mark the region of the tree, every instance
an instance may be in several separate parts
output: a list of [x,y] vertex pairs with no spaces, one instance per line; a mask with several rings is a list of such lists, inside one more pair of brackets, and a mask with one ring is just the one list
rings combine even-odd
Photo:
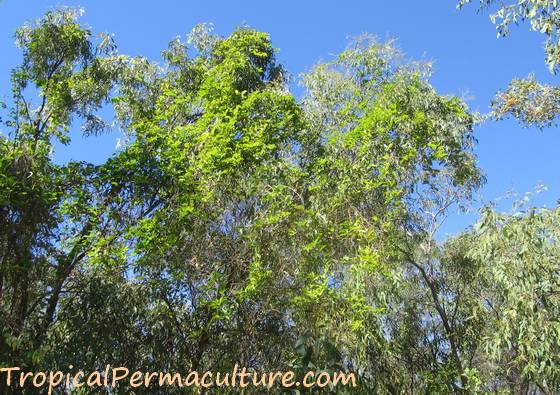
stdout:
[[[350,354],[356,369],[365,371],[364,377],[374,391],[384,393],[413,391],[423,384],[417,373],[423,368],[418,364],[404,365],[401,359],[404,351],[397,343],[391,317],[403,313],[403,290],[408,277],[424,269],[407,261],[409,255],[414,253],[420,242],[433,243],[435,221],[445,215],[452,204],[468,200],[471,194],[483,181],[471,152],[474,142],[472,134],[473,118],[466,110],[466,106],[456,98],[438,96],[427,81],[429,70],[423,65],[398,64],[399,53],[391,43],[379,43],[367,36],[359,39],[332,63],[319,65],[303,80],[310,92],[304,103],[311,130],[319,131],[317,139],[323,142],[316,173],[313,177],[322,189],[318,196],[333,196],[321,201],[320,211],[335,224],[336,233],[327,245],[341,252],[336,269],[341,286],[381,311],[375,316],[358,324],[363,337]],[[453,377],[461,377],[461,368],[445,380],[453,388]],[[448,330],[444,342],[454,342]]]
[[[51,157],[54,141],[69,142],[68,133],[72,120],[81,122],[84,133],[99,133],[103,125],[95,113],[107,100],[121,62],[113,53],[110,45],[96,44],[90,31],[81,27],[76,21],[80,12],[73,10],[62,10],[48,13],[34,24],[24,26],[16,32],[16,39],[23,51],[23,63],[12,72],[12,100],[5,123],[10,135],[0,137],[0,197],[0,242],[2,249],[0,264],[0,310],[3,318],[0,322],[0,364],[31,366],[37,364],[47,351],[44,346],[49,329],[56,319],[57,306],[64,293],[70,292],[70,280],[86,256],[91,245],[104,237],[111,240],[104,227],[104,215],[113,203],[104,183],[98,182],[98,168],[86,163],[70,163],[60,166],[53,163]],[[32,102],[29,96],[30,91],[38,93],[38,102]]]
[[[558,220],[559,210],[553,209],[530,209],[508,216],[500,215],[489,209],[485,211],[477,228],[476,245],[470,245],[468,256],[482,264],[481,276],[486,283],[485,311],[490,318],[484,333],[485,350],[496,364],[492,367],[503,377],[503,382],[497,384],[515,391],[535,391],[546,394],[556,392],[560,386],[558,373],[559,355],[559,294],[560,284],[558,276],[559,231]],[[493,262],[483,266],[483,261]]]
[[[476,120],[459,98],[439,95],[430,84],[427,65],[404,62],[393,42],[382,43],[369,36],[359,37],[331,62],[319,63],[301,79],[306,92],[299,102],[288,89],[285,70],[277,62],[269,35],[243,26],[226,37],[216,36],[206,24],[195,27],[186,41],[174,40],[162,54],[163,64],[118,55],[109,35],[96,38],[77,22],[78,12],[59,9],[17,32],[24,63],[13,72],[14,96],[4,124],[10,133],[0,139],[0,244],[0,364],[30,368],[102,370],[106,364],[150,371],[231,370],[236,363],[257,371],[294,370],[299,376],[310,370],[351,370],[358,375],[359,388],[324,388],[323,393],[482,393],[523,389],[545,393],[558,390],[557,351],[556,210],[515,217],[486,214],[481,226],[442,243],[436,241],[437,230],[451,210],[468,205],[484,178],[475,161],[473,128]],[[120,148],[99,166],[84,162],[53,163],[51,152],[56,139],[67,143],[70,128],[81,127],[88,136],[105,131],[110,121],[99,117],[100,108],[110,108],[127,137]],[[135,393],[183,393],[185,388],[137,388]],[[101,388],[83,388],[80,393],[100,393]],[[123,384],[110,393],[131,393]],[[3,388],[2,393],[22,393],[20,388]]]
[[[310,91],[301,107],[287,91],[281,67],[275,63],[269,36],[244,27],[226,38],[215,37],[205,26],[198,26],[190,36],[198,55],[188,58],[185,44],[175,40],[164,54],[167,65],[162,70],[141,60],[143,77],[125,76],[121,95],[114,99],[119,117],[131,135],[130,142],[110,162],[111,179],[122,187],[123,199],[131,203],[121,214],[126,217],[151,208],[139,221],[128,221],[122,249],[131,249],[134,259],[123,259],[136,273],[135,283],[147,293],[149,310],[140,311],[141,328],[158,328],[158,333],[148,332],[150,343],[136,364],[162,368],[229,369],[237,362],[256,369],[361,367],[366,357],[359,352],[369,340],[368,322],[377,322],[385,303],[373,284],[386,287],[396,269],[393,259],[401,254],[396,245],[420,224],[414,217],[421,197],[439,190],[466,196],[482,182],[472,155],[472,117],[458,99],[437,96],[418,67],[397,66],[391,45],[363,39],[332,64],[320,65],[304,80]],[[345,101],[332,105],[323,98],[341,91],[315,86],[323,81],[340,83]],[[105,353],[120,361],[126,358],[107,346]],[[94,357],[93,365],[102,363]]]
[[[498,32],[498,37],[504,37],[508,35],[512,24],[518,25],[524,22],[528,22],[533,30],[545,34],[546,38],[545,50],[546,54],[546,63],[552,73],[557,73],[560,56],[560,24],[558,2],[554,0],[521,0],[510,2],[497,2],[493,0],[480,0],[480,9],[492,9],[496,11],[490,17]],[[556,86],[538,83],[532,74],[524,79],[514,79],[504,91],[498,93],[492,103],[493,114],[497,119],[512,116],[528,126],[533,125],[542,128],[552,125],[560,111],[560,89]],[[460,0],[459,8],[470,2],[470,0]]]

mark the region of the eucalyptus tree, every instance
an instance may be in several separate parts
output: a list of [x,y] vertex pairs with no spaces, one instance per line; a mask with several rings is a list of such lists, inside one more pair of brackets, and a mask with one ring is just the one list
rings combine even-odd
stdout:
[[[32,367],[102,369],[107,363],[142,370],[229,370],[236,364],[259,370],[351,369],[359,375],[361,393],[473,392],[480,378],[481,336],[485,315],[475,291],[480,284],[479,269],[462,249],[470,235],[440,247],[435,240],[439,224],[451,210],[468,203],[484,179],[473,156],[475,119],[461,99],[438,94],[430,84],[427,66],[405,61],[392,42],[383,43],[366,36],[356,40],[332,61],[318,64],[302,78],[305,96],[298,102],[288,88],[287,73],[276,60],[269,35],[243,26],[227,37],[216,36],[207,25],[196,26],[186,41],[174,40],[162,54],[163,63],[118,55],[109,35],[98,39],[78,24],[76,11],[64,10],[47,13],[43,19],[18,31],[17,38],[23,50],[23,64],[13,72],[14,96],[4,124],[10,134],[1,138],[1,190],[0,363]],[[97,134],[108,126],[97,110],[109,106],[126,136],[119,149],[99,166],[84,162],[54,163],[51,154],[56,140],[67,143],[69,129],[80,126],[86,134]],[[136,391],[169,393],[172,389],[149,388]],[[113,393],[129,393],[131,388],[119,387]]]
[[[458,98],[439,96],[429,84],[423,66],[399,64],[394,46],[362,38],[331,63],[319,65],[303,79],[308,92],[300,105],[287,90],[284,71],[274,60],[274,51],[267,35],[244,27],[227,38],[217,37],[201,24],[188,36],[192,46],[174,40],[163,54],[164,66],[133,58],[119,76],[119,93],[112,101],[129,141],[102,166],[102,174],[115,185],[122,207],[111,219],[121,235],[108,249],[104,243],[87,259],[103,267],[128,267],[130,282],[108,284],[106,299],[94,292],[63,300],[52,337],[59,351],[52,357],[63,364],[85,355],[84,363],[99,367],[103,358],[158,369],[230,369],[235,362],[257,369],[293,368],[297,370],[351,368],[361,371],[362,388],[390,388],[382,374],[390,374],[384,363],[394,358],[384,323],[388,303],[397,303],[398,278],[418,269],[402,261],[426,231],[421,209],[433,194],[442,194],[454,202],[465,200],[483,180],[473,161],[472,117]],[[116,317],[115,308],[128,310],[117,324],[99,317]],[[90,329],[100,327],[111,337],[100,336]],[[94,352],[86,339],[97,338]],[[462,378],[460,370],[452,381]]]
[[56,165],[51,158],[55,141],[65,144],[69,142],[69,131],[72,125],[80,125],[85,134],[99,133],[105,126],[96,112],[106,103],[120,68],[121,59],[115,55],[109,42],[96,40],[90,31],[80,26],[76,21],[79,11],[62,10],[47,13],[36,23],[25,25],[16,32],[16,40],[23,53],[23,62],[11,73],[12,89],[11,100],[4,106],[3,133],[0,137],[0,244],[2,248],[0,261],[0,365],[32,366],[40,362],[46,351],[43,347],[50,328],[56,319],[57,308],[63,295],[72,292],[71,279],[77,274],[90,246],[100,238],[107,237],[107,244],[112,244],[103,225],[108,211],[114,203],[108,190],[112,187],[99,179],[96,166],[79,162]]
[[[558,209],[527,209],[510,214],[499,213],[487,206],[475,227],[448,240],[440,247],[432,259],[435,267],[434,274],[444,307],[457,336],[457,343],[462,354],[464,373],[469,393],[498,393],[553,394],[559,390],[558,373],[558,290],[560,286],[558,275]],[[424,320],[411,320],[427,344],[439,343],[442,331],[442,327],[418,328],[417,323]],[[438,373],[442,384],[450,381],[445,380],[446,369],[439,369],[429,378],[435,385]],[[418,300],[425,306],[425,297],[420,296]],[[431,316],[433,308],[428,306],[427,310]],[[446,392],[444,387],[439,386],[439,392]],[[423,355],[416,352],[415,346],[413,355]]]
[[[504,37],[508,35],[512,25],[529,24],[531,30],[539,32],[545,35],[546,39],[545,44],[546,61],[551,73],[557,74],[560,57],[560,10],[557,0],[518,0],[502,2],[491,0],[480,0],[480,10],[491,10],[490,18],[496,25],[498,36]],[[542,128],[552,125],[560,112],[560,88],[555,85],[539,83],[531,73],[528,77],[520,79],[513,79],[507,87],[496,95],[492,103],[493,115],[499,119],[509,116],[512,116],[527,126],[532,125]],[[460,0],[459,8],[471,2],[471,0]]]
[[[476,165],[472,149],[475,142],[472,129],[475,121],[464,103],[455,97],[438,95],[429,82],[429,69],[426,65],[402,62],[403,57],[391,42],[381,43],[366,36],[357,40],[332,62],[318,65],[303,81],[309,92],[302,105],[310,128],[320,148],[313,148],[312,188],[319,191],[313,202],[315,211],[327,219],[313,227],[330,235],[323,243],[332,258],[333,277],[346,300],[355,300],[365,307],[375,309],[375,314],[352,322],[354,347],[347,348],[347,356],[356,370],[364,372],[363,378],[377,393],[435,391],[426,375],[441,372],[448,367],[447,375],[434,379],[446,392],[466,390],[465,371],[454,328],[449,325],[432,266],[436,232],[440,222],[451,209],[468,202],[484,179]],[[425,328],[403,327],[415,319],[414,314],[426,314],[430,307],[436,320],[446,326],[426,362],[406,359],[433,333],[422,318],[416,322]],[[420,292],[423,306],[411,304]]]
[[[527,208],[509,215],[501,214],[489,209],[485,210],[472,237],[464,244],[468,251],[465,255],[480,267],[479,276],[485,286],[480,288],[484,296],[480,301],[482,308],[477,311],[485,317],[486,323],[481,338],[487,358],[484,365],[478,368],[479,375],[487,380],[480,380],[495,391],[502,390],[519,393],[553,394],[560,390],[559,364],[560,360],[560,308],[559,209],[541,209]],[[491,380],[492,375],[498,379]]]

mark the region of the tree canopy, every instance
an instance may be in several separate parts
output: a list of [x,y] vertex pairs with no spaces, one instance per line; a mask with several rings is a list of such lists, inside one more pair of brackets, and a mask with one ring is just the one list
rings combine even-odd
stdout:
[[[560,8],[557,0],[519,0],[511,1],[479,0],[480,10],[491,10],[490,19],[496,26],[498,37],[505,37],[509,34],[512,25],[529,24],[531,30],[544,34],[546,38],[544,47],[546,55],[545,61],[551,73],[557,74],[560,61]],[[551,126],[555,121],[560,111],[560,88],[554,85],[538,83],[534,76],[530,74],[525,78],[516,78],[501,92],[497,94],[492,104],[494,118],[501,119],[508,116],[512,116],[527,126],[534,125],[540,128]],[[472,0],[460,0],[458,6],[462,7]]]
[[[101,369],[107,364],[154,370],[228,370],[237,364],[260,371],[344,370],[357,372],[358,388],[311,388],[312,393],[554,393],[560,389],[560,361],[558,209],[521,211],[505,216],[487,207],[477,226],[441,243],[436,232],[451,210],[469,205],[485,179],[474,154],[476,117],[459,97],[440,95],[430,83],[430,67],[420,62],[406,62],[396,45],[366,35],[355,39],[331,61],[319,63],[300,79],[305,93],[299,99],[289,90],[286,70],[277,62],[269,34],[242,26],[226,37],[216,36],[208,25],[197,25],[185,41],[174,39],[162,53],[161,64],[120,54],[110,36],[97,34],[79,23],[80,10],[59,9],[16,31],[23,62],[11,72],[12,96],[4,107],[0,144],[0,366],[20,366],[30,369]],[[54,162],[55,143],[69,144],[69,131],[77,127],[94,143],[96,134],[111,132],[114,123],[127,134],[122,146],[102,164],[83,161]],[[184,393],[180,388],[140,388],[133,393]],[[0,381],[0,393],[21,393]],[[549,122],[549,118],[524,116],[526,122]],[[123,384],[110,393],[132,393]],[[100,393],[84,387],[71,393]]]

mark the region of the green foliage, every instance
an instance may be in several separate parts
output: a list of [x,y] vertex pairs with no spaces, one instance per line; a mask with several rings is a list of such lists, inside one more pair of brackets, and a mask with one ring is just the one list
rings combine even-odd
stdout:
[[[494,11],[490,16],[491,21],[496,24],[496,28],[498,32],[498,37],[509,35],[511,24],[518,25],[524,22],[528,22],[532,30],[545,34],[547,38],[545,49],[547,54],[546,61],[550,68],[551,72],[556,72],[558,66],[560,43],[558,34],[560,25],[558,17],[559,5],[557,0],[519,0],[504,2],[498,2],[494,0],[480,0],[480,7],[483,9],[494,9]],[[459,8],[472,1],[470,0],[459,0]]]
[[526,125],[536,125],[541,128],[552,125],[557,115],[560,111],[560,92],[558,87],[549,85],[539,84],[532,75],[525,79],[514,79],[509,85],[504,92],[498,94],[492,104],[495,116],[499,119],[511,114]]
[[[498,31],[498,37],[504,37],[508,35],[512,24],[517,25],[527,21],[533,30],[545,34],[546,38],[545,50],[546,54],[546,62],[551,72],[556,74],[560,60],[560,15],[559,4],[557,0],[518,0],[511,2],[498,2],[494,0],[480,0],[480,8],[495,10],[490,16]],[[492,103],[493,115],[499,119],[509,115],[513,116],[526,125],[534,125],[542,129],[553,124],[559,113],[558,102],[559,98],[558,87],[538,83],[532,75],[525,79],[513,79],[507,88],[502,92],[498,93]],[[470,0],[460,0],[458,7],[461,7],[472,1]]]
[[[368,36],[360,37],[331,62],[319,64],[301,79],[306,92],[300,102],[293,97],[268,35],[243,26],[225,38],[213,34],[210,25],[195,26],[186,43],[177,39],[162,53],[163,65],[118,55],[109,35],[96,38],[77,22],[78,11],[58,10],[17,31],[24,61],[12,73],[13,95],[5,121],[9,135],[0,138],[0,365],[66,370],[69,364],[85,370],[101,369],[107,364],[151,371],[230,370],[236,364],[258,370],[349,370],[357,373],[360,389],[328,388],[323,393],[481,393],[521,387],[557,390],[557,328],[556,233],[552,212],[539,212],[540,223],[526,217],[485,220],[480,232],[467,232],[441,245],[435,241],[438,226],[452,208],[466,206],[484,179],[474,157],[473,116],[461,99],[439,95],[430,84],[427,65],[403,62],[393,42],[381,43]],[[66,143],[70,128],[81,127],[87,136],[104,130],[109,121],[97,117],[102,106],[110,106],[126,137],[117,151],[99,166],[80,161],[56,164],[51,159],[56,140]],[[503,314],[494,316],[487,301],[495,301]],[[119,386],[114,393],[128,393],[132,389]],[[157,388],[147,388],[136,393],[157,393]],[[0,385],[0,393],[13,391]]]
[[491,261],[492,265],[485,266],[482,274],[487,280],[490,298],[486,307],[488,314],[495,315],[484,337],[485,350],[505,373],[511,382],[526,380],[536,386],[545,393],[553,393],[560,387],[559,368],[560,323],[559,298],[560,280],[558,276],[559,270],[559,210],[530,210],[510,216],[501,215],[489,210],[485,212],[478,225],[477,245],[473,246],[469,256],[479,261]]
[[[8,114],[4,122],[10,133],[6,136],[0,136],[0,205],[0,243],[2,250],[0,265],[0,311],[3,318],[0,322],[0,365],[38,366],[50,349],[44,344],[48,329],[55,320],[58,305],[65,284],[84,257],[93,243],[93,234],[108,237],[102,225],[104,212],[109,204],[102,187],[96,180],[96,167],[83,163],[71,163],[61,166],[53,163],[51,157],[55,137],[64,143],[68,141],[67,132],[73,118],[82,119],[85,133],[91,130],[95,119],[95,111],[105,103],[114,82],[111,74],[115,74],[114,59],[92,42],[90,33],[76,22],[77,12],[70,10],[48,12],[41,20],[17,31],[16,38],[23,51],[23,63],[12,72],[12,101],[6,105]],[[38,102],[34,104],[29,95],[30,90],[38,93]]]

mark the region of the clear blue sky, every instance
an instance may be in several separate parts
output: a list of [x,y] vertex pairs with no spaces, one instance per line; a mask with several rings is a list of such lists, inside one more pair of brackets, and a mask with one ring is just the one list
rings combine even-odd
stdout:
[[[73,0],[0,0],[0,98],[9,94],[9,72],[20,60],[20,51],[14,46],[13,34],[16,28],[26,21],[40,17],[44,11],[59,6],[83,6],[87,12],[82,21],[95,31],[113,33],[121,54],[142,55],[156,61],[169,41],[179,35],[184,37],[198,22],[212,22],[217,33],[227,35],[237,26],[244,24],[270,33],[274,46],[280,50],[278,58],[295,77],[320,60],[327,60],[345,48],[348,37],[367,32],[383,38],[397,38],[399,47],[411,58],[433,60],[435,73],[432,82],[440,93],[467,97],[470,108],[485,113],[493,94],[514,78],[534,73],[540,81],[559,82],[558,78],[549,74],[544,63],[543,36],[528,30],[528,26],[515,27],[508,39],[497,39],[495,29],[486,14],[477,14],[475,5],[460,11],[456,10],[454,0],[440,1],[383,1],[379,0],[315,1],[308,0],[273,2],[232,0],[226,1],[197,0],[185,1]],[[560,133],[557,127],[542,131],[524,128],[512,121],[480,125],[475,131],[479,143],[476,150],[480,166],[485,170],[488,182],[481,192],[484,200],[494,200],[512,189],[520,193],[533,190],[540,181],[550,188],[536,200],[536,204],[552,206],[559,197],[560,185]],[[86,139],[75,139],[70,148],[56,152],[57,160],[78,159],[99,162],[113,151],[118,136],[114,134]],[[443,229],[443,233],[453,233],[472,223],[475,216],[454,215]]]

